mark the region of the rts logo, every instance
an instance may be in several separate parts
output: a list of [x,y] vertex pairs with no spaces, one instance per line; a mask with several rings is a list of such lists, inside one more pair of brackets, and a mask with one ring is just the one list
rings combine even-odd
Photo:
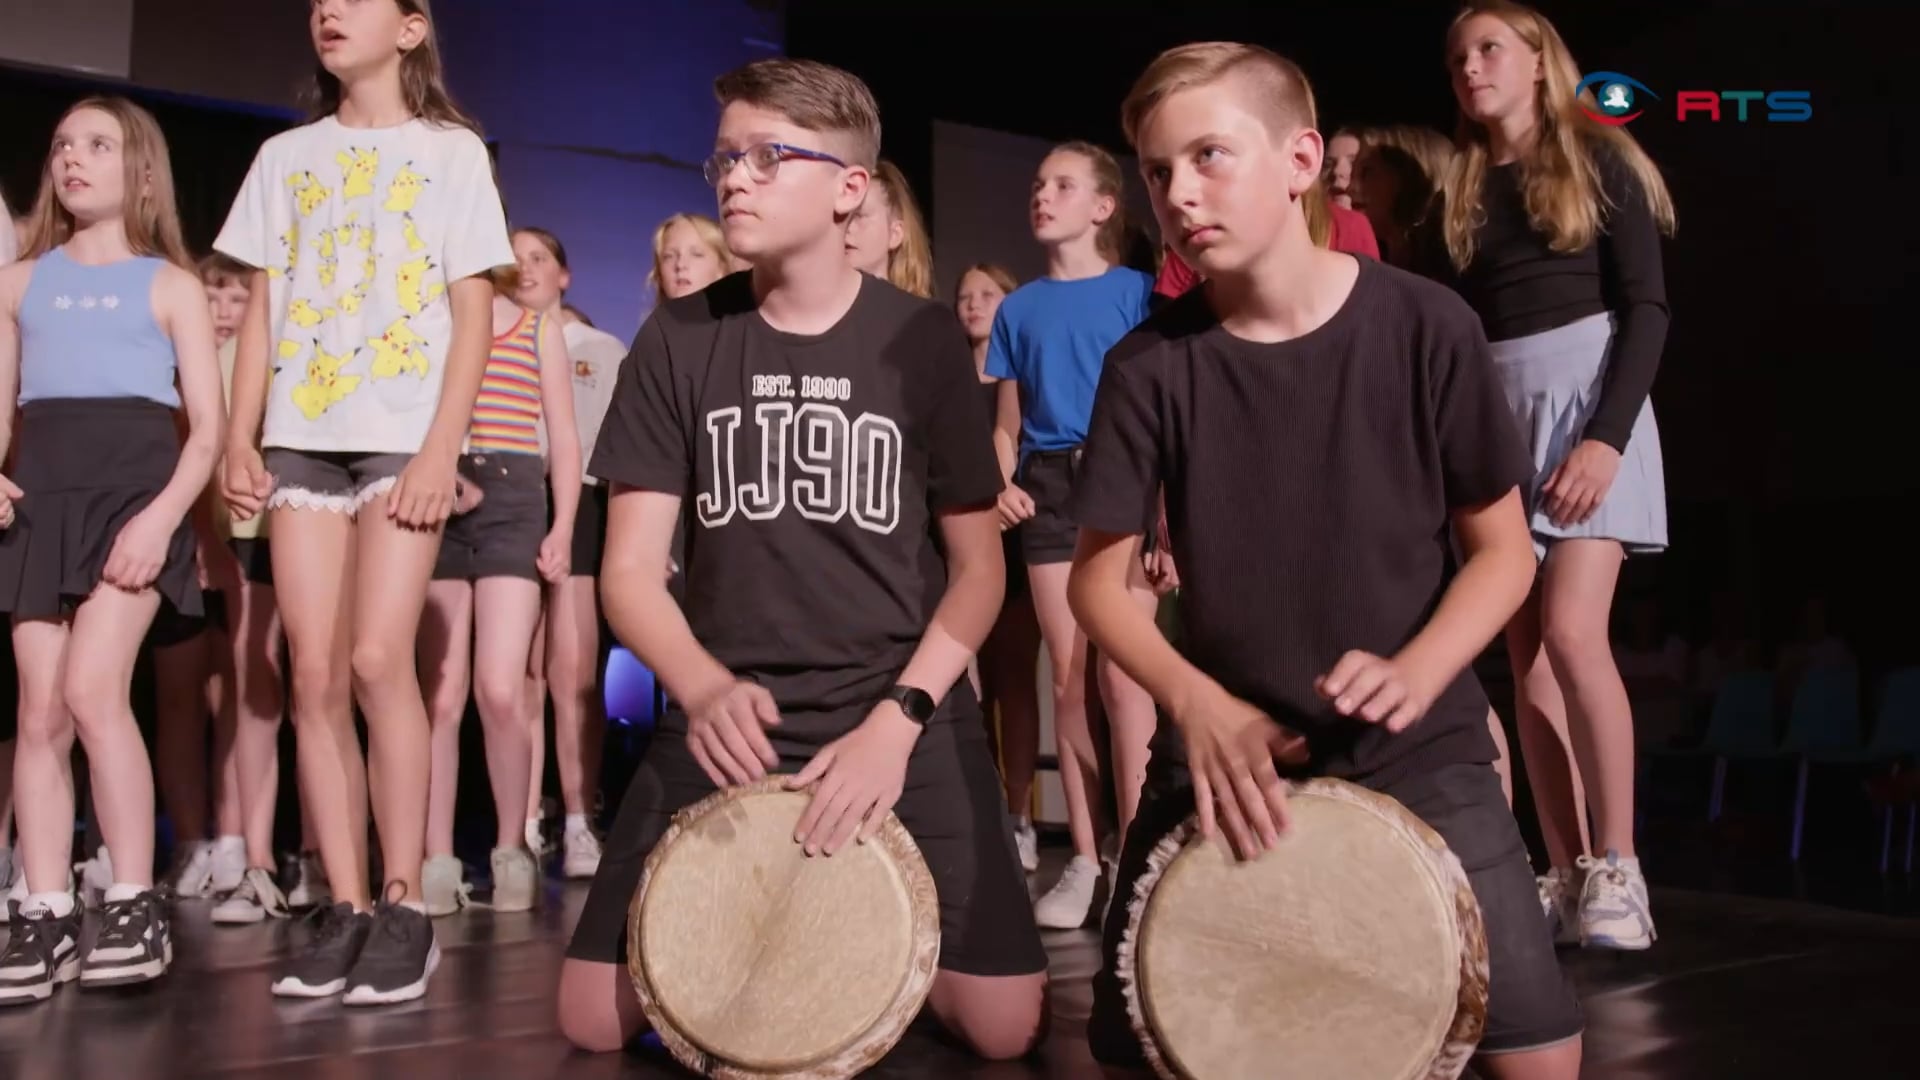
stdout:
[[[1728,91],[1684,90],[1676,92],[1675,117],[1679,123],[1702,116],[1716,124],[1723,119],[1723,109],[1730,120],[1745,123],[1752,116],[1774,123],[1810,121],[1812,114],[1810,90],[1734,90]],[[1624,125],[1645,114],[1641,98],[1659,102],[1660,97],[1633,77],[1613,72],[1597,72],[1584,77],[1575,89],[1580,108],[1591,120],[1611,126]]]

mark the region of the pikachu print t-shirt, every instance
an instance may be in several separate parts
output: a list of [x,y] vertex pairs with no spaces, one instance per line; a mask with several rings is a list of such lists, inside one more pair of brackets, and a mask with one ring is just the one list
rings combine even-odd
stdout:
[[261,445],[311,451],[414,453],[420,449],[437,408],[452,331],[449,284],[515,261],[486,147],[473,131],[415,120],[382,130],[349,128],[330,117],[276,136],[263,144],[215,246],[217,250],[269,274],[271,385]]

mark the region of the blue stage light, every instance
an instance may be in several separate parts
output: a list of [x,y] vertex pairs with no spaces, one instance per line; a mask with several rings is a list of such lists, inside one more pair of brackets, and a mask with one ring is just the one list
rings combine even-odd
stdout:
[[615,647],[610,651],[603,679],[606,714],[611,722],[649,730],[654,726],[659,699],[655,677],[649,668],[624,647]]

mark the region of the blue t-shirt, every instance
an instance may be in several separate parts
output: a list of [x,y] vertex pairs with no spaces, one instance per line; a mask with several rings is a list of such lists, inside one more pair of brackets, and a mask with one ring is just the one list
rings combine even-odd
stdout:
[[1117,266],[1099,277],[1075,280],[1036,279],[1008,295],[999,306],[991,333],[985,373],[994,378],[1016,380],[1021,392],[1022,414],[1021,454],[1077,447],[1085,438],[1106,352],[1148,316],[1154,278],[1137,270]]

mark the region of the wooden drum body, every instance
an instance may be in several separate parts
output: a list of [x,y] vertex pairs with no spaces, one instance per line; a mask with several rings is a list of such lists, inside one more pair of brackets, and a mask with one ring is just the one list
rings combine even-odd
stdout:
[[812,793],[786,790],[780,777],[718,792],[678,813],[648,858],[628,915],[628,968],[647,1019],[677,1061],[705,1076],[735,1080],[839,1080],[872,1066],[895,1044],[923,1005],[936,973],[939,949],[939,911],[933,880],[911,836],[892,814],[867,845],[850,844],[834,856],[807,857],[792,837]]
[[1484,1030],[1488,979],[1487,949],[1479,905],[1461,865],[1437,834],[1393,799],[1343,781],[1320,778],[1292,786],[1291,826],[1277,848],[1250,862],[1237,862],[1223,837],[1205,843],[1194,816],[1160,841],[1136,885],[1117,965],[1131,1020],[1155,1072],[1168,1080],[1332,1080],[1454,1080],[1464,1069]]

